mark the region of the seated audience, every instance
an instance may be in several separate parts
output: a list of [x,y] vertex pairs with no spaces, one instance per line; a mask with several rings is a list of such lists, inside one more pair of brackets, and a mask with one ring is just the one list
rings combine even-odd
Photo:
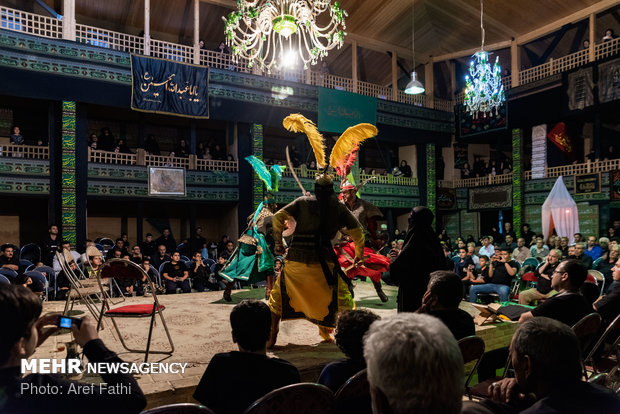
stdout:
[[559,248],[562,252],[562,259],[566,259],[569,255],[568,251],[569,247],[569,241],[568,237],[560,237],[559,240]]
[[476,286],[471,286],[470,290],[469,299],[470,302],[476,302],[478,293],[496,293],[500,296],[500,301],[504,302],[508,301],[509,297],[512,280],[517,272],[517,264],[513,261],[511,259],[508,249],[500,249],[500,258],[491,262],[489,269],[489,283],[484,284],[480,284]]
[[512,258],[517,261],[521,263],[522,263],[528,258],[531,256],[531,252],[529,248],[527,247],[526,246],[526,240],[523,238],[519,238],[517,241],[517,247],[513,250],[512,254]]
[[151,263],[155,268],[159,270],[160,267],[163,263],[171,261],[171,257],[166,253],[166,246],[162,244],[161,243],[158,247],[157,253],[153,256],[151,256]]
[[346,358],[332,362],[326,365],[322,371],[317,382],[328,387],[335,393],[347,380],[360,371],[366,368],[366,364],[363,353],[363,337],[373,322],[381,318],[369,310],[361,309],[347,310],[339,314],[336,328],[335,337],[336,343],[341,351],[345,354]]
[[480,256],[485,255],[490,258],[492,258],[495,254],[495,249],[492,243],[493,243],[493,238],[490,236],[484,236],[482,239],[482,247],[479,249],[478,254]]
[[560,263],[552,273],[551,288],[557,291],[557,295],[551,297],[531,311],[522,314],[518,323],[522,323],[529,319],[536,317],[543,316],[555,319],[568,325],[572,326],[585,316],[591,312],[592,308],[579,291],[587,276],[587,270],[577,261],[573,259],[569,259]]
[[574,242],[575,244],[580,243],[583,241],[583,235],[580,233],[575,233],[574,236]]
[[15,255],[15,247],[11,244],[5,244],[0,247],[2,254],[0,257],[0,273],[5,276],[10,280],[15,279],[17,273],[21,273],[20,270],[20,264],[19,259],[17,255]]
[[134,245],[131,252],[130,259],[133,262],[137,264],[141,264],[143,259],[143,256],[139,245]]
[[191,293],[191,287],[188,279],[189,275],[185,263],[180,260],[180,252],[174,252],[171,257],[171,261],[165,264],[163,269],[162,276],[165,280],[166,292],[168,294],[172,294],[176,293],[177,288],[181,288],[183,293]]
[[573,255],[569,255],[568,258],[577,260],[581,264],[587,269],[591,269],[592,267],[593,261],[591,257],[585,254],[586,245],[582,242],[575,244],[574,248]]
[[157,245],[155,241],[154,242],[153,237],[151,233],[147,233],[144,241],[140,243],[140,247],[141,251],[144,256],[153,257],[157,252]]
[[541,262],[546,258],[549,253],[549,247],[546,245],[544,243],[543,237],[537,236],[535,244],[530,248],[530,252],[531,256],[535,258],[540,262]]
[[511,233],[509,233],[505,235],[505,240],[499,245],[500,249],[509,249],[509,252],[513,252],[517,247],[517,243],[514,242],[514,239]]
[[[512,365],[515,371],[515,378],[506,378],[494,383],[488,389],[494,401],[503,404],[510,404],[512,409],[502,407],[494,412],[519,412],[523,414],[546,413],[620,413],[620,398],[610,390],[582,381],[581,359],[579,341],[575,334],[568,326],[552,319],[542,317],[527,321],[519,326],[513,337],[511,344]],[[465,409],[464,412],[475,412]]]
[[467,269],[470,265],[474,265],[473,260],[467,255],[467,251],[465,247],[461,247],[458,252],[459,255],[459,259],[455,261],[453,267],[454,271],[460,279],[464,279],[467,275],[466,276]]
[[193,260],[189,266],[189,276],[192,282],[193,288],[199,292],[203,292],[207,290],[207,286],[210,273],[209,269],[205,266],[202,260],[202,254],[198,251],[194,253]]
[[395,414],[428,413],[456,414],[461,411],[463,390],[463,360],[457,342],[447,327],[437,319],[429,315],[410,313],[401,313],[373,323],[364,338],[364,355],[367,365],[367,372],[374,414]]
[[271,313],[268,306],[263,302],[251,300],[244,300],[234,307],[230,315],[230,321],[232,329],[232,341],[238,345],[239,351],[217,354],[212,358],[197,387],[193,396],[196,400],[220,414],[241,414],[252,403],[271,391],[288,385],[300,382],[300,376],[297,368],[285,360],[266,357],[266,343],[270,333],[271,325]]
[[588,255],[594,262],[597,259],[602,256],[602,249],[600,246],[596,245],[596,237],[594,236],[589,236],[587,240],[587,247],[585,250],[584,254]]
[[530,247],[534,242],[536,235],[531,229],[529,224],[527,223],[523,223],[522,226],[521,236],[524,238],[526,247]]
[[[604,327],[610,324],[620,313],[620,283],[615,283],[611,292],[599,298],[593,305],[594,309],[602,316]],[[617,282],[620,280],[620,260],[617,260],[612,270],[613,279]]]
[[519,304],[530,305],[535,301],[538,301],[542,299],[546,299],[558,293],[558,292],[551,288],[551,282],[553,274],[558,265],[561,254],[561,251],[554,249],[548,255],[545,262],[537,268],[534,273],[538,278],[536,287],[519,292]]
[[114,250],[116,249],[120,250],[121,254],[121,257],[127,255],[129,255],[128,249],[125,247],[125,243],[121,236],[115,240],[115,244],[113,248],[113,249],[108,250],[107,254],[106,255],[106,260],[108,260],[114,257]]
[[472,261],[476,268],[477,269],[481,268],[480,267],[479,260],[479,256],[475,254],[476,247],[475,242],[472,241],[467,243],[467,255]]
[[[61,254],[64,254],[65,258],[72,257],[75,264],[79,263],[81,259],[81,255],[77,252],[71,249],[71,244],[67,241],[61,241],[61,248],[62,246]],[[60,272],[62,269],[57,257],[54,254],[53,263],[53,268],[56,273]]]
[[[139,413],[146,405],[146,400],[137,382],[130,374],[114,373],[102,374],[103,382],[107,384],[108,388],[93,387],[89,384],[66,380],[58,376],[49,374],[30,374],[23,377],[20,371],[21,360],[30,357],[47,338],[58,330],[57,322],[59,314],[48,314],[40,318],[42,307],[40,299],[23,287],[0,284],[0,317],[4,322],[3,333],[0,337],[0,412],[6,413],[35,414],[45,413],[68,412],[80,407],[89,413]],[[71,329],[76,342],[83,347],[84,354],[90,363],[118,363],[123,362],[116,354],[108,349],[99,338],[95,322],[88,315],[83,319],[79,330],[74,324]],[[34,391],[41,388],[58,387],[59,393],[42,393]],[[125,393],[111,394],[106,391],[122,386]],[[79,390],[87,388],[89,392],[69,393],[71,385]]]
[[177,250],[177,244],[174,238],[171,234],[170,228],[164,228],[162,234],[156,241],[157,246],[164,245],[166,248],[166,253],[171,254]]
[[614,266],[620,255],[620,249],[616,248],[613,248],[603,254],[603,259],[595,266],[595,270],[596,270],[602,273],[605,279],[605,286],[606,292],[610,292],[613,288],[614,282],[612,269]]
[[442,321],[452,333],[456,340],[475,334],[475,328],[472,316],[458,307],[462,299],[463,285],[460,279],[455,273],[447,271],[436,271],[431,273],[428,288],[422,300],[422,305],[417,312],[426,313],[436,317]]

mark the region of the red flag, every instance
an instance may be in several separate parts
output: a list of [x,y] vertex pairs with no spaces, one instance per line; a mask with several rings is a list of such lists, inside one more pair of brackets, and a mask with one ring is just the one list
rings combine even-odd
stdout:
[[566,133],[566,127],[564,122],[559,122],[547,135],[548,139],[554,144],[563,152],[568,153],[573,153],[573,148],[570,139]]

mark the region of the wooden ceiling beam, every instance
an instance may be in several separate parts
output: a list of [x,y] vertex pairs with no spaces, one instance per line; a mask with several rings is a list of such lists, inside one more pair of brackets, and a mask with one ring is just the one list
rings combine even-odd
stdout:
[[[481,49],[479,47],[469,49],[433,57],[433,61],[436,62],[454,59],[472,55]],[[499,42],[492,44],[485,45],[484,50],[487,51],[492,51],[507,48],[509,48],[511,44],[510,40],[507,41]]]

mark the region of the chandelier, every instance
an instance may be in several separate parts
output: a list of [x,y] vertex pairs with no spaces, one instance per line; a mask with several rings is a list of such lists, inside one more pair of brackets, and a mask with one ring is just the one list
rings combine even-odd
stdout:
[[226,43],[230,47],[235,60],[246,59],[249,67],[257,66],[262,70],[269,72],[296,66],[299,59],[303,64],[304,69],[308,69],[308,63],[314,65],[327,55],[328,51],[336,47],[340,48],[343,44],[345,33],[345,19],[348,15],[338,1],[331,5],[331,0],[237,0],[238,10],[232,12],[224,18]]
[[464,95],[464,104],[468,112],[476,119],[480,111],[485,115],[494,111],[498,113],[500,107],[505,101],[504,89],[501,80],[501,69],[499,63],[499,57],[497,57],[492,67],[489,61],[489,54],[484,51],[484,45],[485,33],[483,23],[483,0],[481,0],[481,22],[482,42],[480,51],[476,52],[472,57],[469,68],[469,76],[466,76],[466,83]]

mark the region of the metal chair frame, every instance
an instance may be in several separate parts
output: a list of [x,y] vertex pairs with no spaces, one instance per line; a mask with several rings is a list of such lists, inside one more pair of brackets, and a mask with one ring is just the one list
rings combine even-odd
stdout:
[[[76,298],[72,297],[72,291],[75,291],[78,297],[77,300],[84,304],[95,319],[99,318],[97,303],[90,296],[99,295],[100,291],[98,288],[96,291],[92,291],[93,286],[87,286],[82,282],[86,279],[82,273],[82,280],[75,274],[66,261],[64,255],[57,251],[56,253],[57,260],[70,283],[70,288],[67,294],[67,298],[65,302],[65,306],[63,311],[63,315],[68,313],[73,308]],[[81,272],[78,266],[77,270]]]
[[[603,346],[608,335],[613,331],[620,330],[620,315],[618,315],[609,325],[601,335],[584,360],[584,366],[589,363],[593,370],[593,375],[598,374],[596,363],[594,360],[594,356],[597,352],[601,346]],[[610,350],[603,355],[602,358],[605,358],[609,356],[611,352],[616,349],[616,347],[620,341],[620,337],[619,335],[610,348]],[[586,372],[587,375],[587,369]]]
[[576,335],[580,343],[582,355],[581,356],[581,361],[584,378],[588,378],[585,362],[587,355],[584,354],[592,342],[594,335],[599,331],[602,320],[600,315],[596,311],[585,316],[574,325],[571,328]]
[[[474,335],[460,339],[458,342],[465,364],[475,360],[476,361],[472,369],[465,382],[464,387],[467,394],[470,400],[472,399],[471,391],[469,384],[483,357],[485,350],[485,342],[481,337]],[[476,345],[479,349],[472,350],[465,347]]]
[[[145,353],[145,362],[147,362],[149,354],[165,354],[172,355],[174,351],[174,345],[163,315],[163,308],[159,303],[154,285],[147,272],[139,266],[132,262],[127,260],[113,258],[107,261],[103,264],[97,273],[97,280],[103,293],[104,288],[102,282],[102,278],[109,278],[116,277],[120,274],[117,269],[117,276],[115,276],[113,267],[122,266],[121,269],[133,272],[140,277],[146,277],[146,283],[151,286],[152,292],[153,304],[151,313],[145,314],[115,314],[107,313],[113,310],[108,303],[107,298],[104,296],[98,320],[97,329],[101,327],[104,316],[110,318],[122,345],[128,352]],[[150,317],[150,322],[146,349],[140,349],[130,348],[126,343],[115,319],[118,318],[142,318],[144,317]],[[156,315],[160,318],[170,345],[170,350],[156,350],[154,351],[150,349],[153,329]],[[107,274],[108,267],[112,274]],[[123,274],[122,277],[129,278]],[[133,279],[139,278],[137,276]]]

